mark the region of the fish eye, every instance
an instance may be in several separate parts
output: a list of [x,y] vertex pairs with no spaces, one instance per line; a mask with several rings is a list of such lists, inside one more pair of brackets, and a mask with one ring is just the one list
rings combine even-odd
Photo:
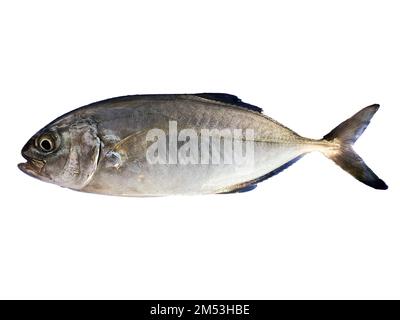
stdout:
[[40,137],[37,143],[42,152],[49,152],[54,150],[55,145],[54,141],[52,137],[48,135],[43,135],[45,136]]

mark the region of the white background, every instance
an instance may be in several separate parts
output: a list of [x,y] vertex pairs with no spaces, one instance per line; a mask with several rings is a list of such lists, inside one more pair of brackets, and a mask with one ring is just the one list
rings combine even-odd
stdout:
[[[4,1],[0,6],[0,92],[1,127],[0,298],[170,298],[276,299],[281,298],[400,298],[399,122],[400,90],[400,8],[397,1],[171,1]],[[356,144],[356,149],[371,167],[389,186],[388,191],[378,191],[361,184],[320,154],[308,155],[285,172],[261,184],[254,191],[244,194],[154,198],[120,198],[74,192],[30,178],[17,169],[22,146],[37,130],[56,117],[81,105],[120,95],[146,93],[190,93],[195,92],[225,92],[235,94],[247,102],[263,107],[265,113],[305,136],[319,138],[361,108],[374,103],[382,104],[370,126]]]

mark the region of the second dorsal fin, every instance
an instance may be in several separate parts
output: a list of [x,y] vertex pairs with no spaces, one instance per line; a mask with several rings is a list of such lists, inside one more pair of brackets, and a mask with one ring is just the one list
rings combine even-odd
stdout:
[[200,93],[198,94],[194,94],[195,96],[200,97],[205,99],[217,101],[236,106],[243,108],[260,113],[262,113],[262,109],[256,106],[244,102],[243,103],[241,99],[234,95],[223,93]]

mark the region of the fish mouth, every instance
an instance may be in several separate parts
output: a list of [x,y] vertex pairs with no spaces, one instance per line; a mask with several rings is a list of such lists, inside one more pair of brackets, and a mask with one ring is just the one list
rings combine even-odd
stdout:
[[18,164],[18,168],[23,172],[29,175],[30,176],[38,178],[40,175],[45,164],[45,162],[46,161],[29,158],[24,155],[23,156],[27,161],[28,162]]

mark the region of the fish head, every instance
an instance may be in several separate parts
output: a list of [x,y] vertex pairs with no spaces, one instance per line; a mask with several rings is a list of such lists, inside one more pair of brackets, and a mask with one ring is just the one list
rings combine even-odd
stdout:
[[100,151],[100,140],[97,135],[97,129],[93,121],[78,119],[79,120],[69,119],[51,124],[45,127],[31,137],[21,150],[21,154],[27,161],[18,165],[19,169],[29,175],[42,181],[73,189],[81,189],[89,182],[96,170]]

